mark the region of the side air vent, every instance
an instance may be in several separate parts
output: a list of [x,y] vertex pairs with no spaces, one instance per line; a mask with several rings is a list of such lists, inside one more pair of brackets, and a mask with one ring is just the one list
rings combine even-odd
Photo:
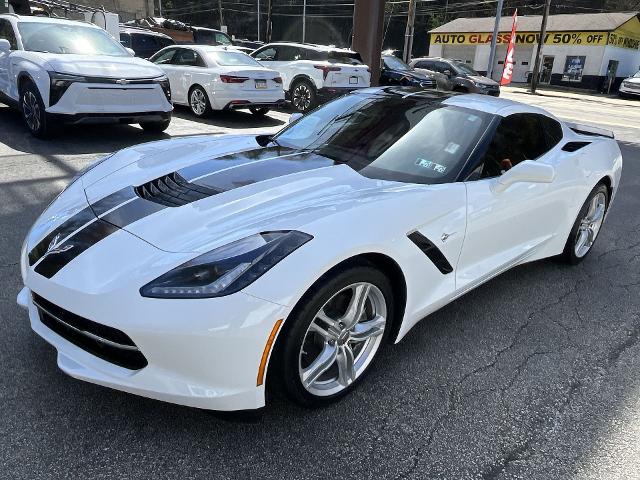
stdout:
[[135,188],[136,194],[141,198],[169,207],[179,207],[220,193],[218,190],[188,182],[176,172],[174,172],[153,180]]
[[566,152],[575,152],[591,144],[589,143],[591,142],[583,142],[577,141],[575,142],[570,142],[566,144],[562,147],[562,150]]
[[444,255],[433,242],[419,232],[417,231],[408,234],[408,238],[423,252],[442,274],[447,274],[452,272],[453,268]]

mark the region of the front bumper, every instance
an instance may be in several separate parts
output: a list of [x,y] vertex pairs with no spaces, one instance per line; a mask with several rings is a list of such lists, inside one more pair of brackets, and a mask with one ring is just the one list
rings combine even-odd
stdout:
[[[253,409],[264,407],[264,384],[258,385],[258,372],[267,340],[277,321],[286,318],[288,308],[241,292],[221,298],[189,300],[144,299],[139,293],[138,288],[158,272],[141,273],[135,265],[151,265],[161,271],[171,264],[183,261],[184,254],[162,252],[127,232],[120,231],[102,240],[101,247],[88,250],[49,280],[30,268],[23,252],[22,266],[26,286],[18,296],[18,303],[28,310],[32,330],[56,348],[58,367],[72,377],[100,385],[151,398],[192,407],[225,411]],[[144,357],[146,365],[124,367],[92,353],[90,348],[65,333],[46,326],[33,300],[35,295],[66,311],[112,330],[116,329],[128,337]],[[101,330],[85,330],[106,337]],[[106,252],[119,252],[116,260]]]
[[148,122],[163,122],[172,119],[172,112],[135,112],[123,114],[111,113],[85,113],[69,115],[67,114],[56,114],[48,113],[47,115],[51,122],[77,125],[82,124],[134,124]]
[[625,84],[621,84],[619,91],[620,94],[627,95],[640,96],[640,84],[638,84],[637,88],[627,87],[623,85]]
[[174,109],[164,92],[160,84],[122,85],[95,83],[72,83],[56,103],[45,109],[48,114],[57,114],[74,116],[79,115],[91,115],[96,116],[103,115],[124,116],[142,113],[154,113],[158,112],[169,113]]

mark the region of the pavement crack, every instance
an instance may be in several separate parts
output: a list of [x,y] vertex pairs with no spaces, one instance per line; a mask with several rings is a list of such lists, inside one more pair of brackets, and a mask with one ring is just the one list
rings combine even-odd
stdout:
[[624,340],[617,345],[609,352],[607,366],[611,367],[616,364],[625,351],[631,348],[640,343],[640,325],[635,325],[629,332],[628,330],[627,336]]
[[530,441],[528,440],[523,443],[516,445],[505,452],[501,458],[495,463],[487,467],[480,475],[483,480],[495,480],[514,462],[527,459],[530,455],[529,451],[530,445]]

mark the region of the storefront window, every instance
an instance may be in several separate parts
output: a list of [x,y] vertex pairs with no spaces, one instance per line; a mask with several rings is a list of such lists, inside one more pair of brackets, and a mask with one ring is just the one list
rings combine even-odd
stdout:
[[565,67],[562,79],[563,81],[578,82],[582,81],[583,72],[585,65],[586,60],[586,56],[567,56],[566,60]]

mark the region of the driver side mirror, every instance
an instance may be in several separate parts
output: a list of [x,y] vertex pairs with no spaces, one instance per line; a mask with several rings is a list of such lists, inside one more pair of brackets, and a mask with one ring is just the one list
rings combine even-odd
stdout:
[[551,183],[554,179],[556,174],[555,170],[552,166],[540,163],[530,160],[525,160],[503,174],[492,182],[491,187],[492,192],[497,194],[503,192],[512,185],[516,183],[528,182],[533,183]]
[[125,48],[129,54],[133,57],[135,57],[135,55],[136,55],[134,50],[128,47],[125,47]]
[[443,71],[443,74],[450,78],[452,77],[452,71],[448,69]]
[[291,124],[303,117],[303,114],[298,112],[291,114],[289,118],[288,123]]
[[8,54],[11,50],[11,45],[9,41],[5,39],[0,39],[0,53],[3,53]]

